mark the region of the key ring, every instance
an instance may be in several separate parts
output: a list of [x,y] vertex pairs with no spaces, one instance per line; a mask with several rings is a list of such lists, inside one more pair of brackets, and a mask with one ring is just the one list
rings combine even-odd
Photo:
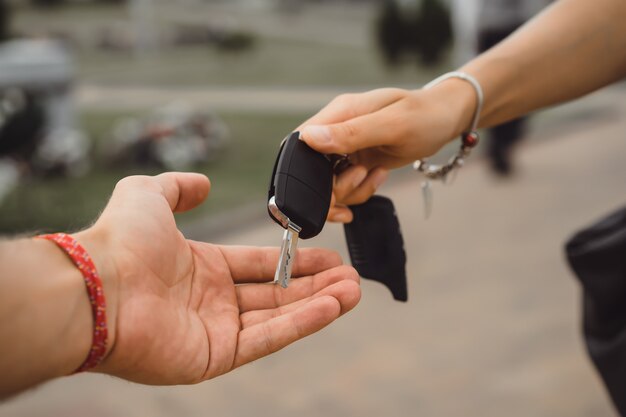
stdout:
[[465,158],[469,156],[471,149],[475,147],[479,141],[479,135],[477,131],[478,123],[484,100],[484,95],[481,87],[478,81],[472,76],[464,72],[454,71],[442,75],[431,81],[422,88],[429,89],[448,79],[455,78],[463,80],[470,83],[475,90],[477,102],[476,107],[470,128],[461,134],[461,145],[458,151],[444,164],[431,164],[425,159],[416,160],[413,164],[413,169],[423,174],[425,179],[422,185],[422,190],[425,206],[425,217],[428,218],[432,207],[432,193],[430,180],[441,180],[445,183],[448,179],[450,174],[464,165]]

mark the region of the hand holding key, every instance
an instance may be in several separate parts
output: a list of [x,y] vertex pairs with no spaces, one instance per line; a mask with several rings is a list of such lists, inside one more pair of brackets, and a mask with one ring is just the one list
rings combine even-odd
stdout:
[[434,154],[449,141],[454,139],[469,125],[475,105],[475,92],[467,83],[457,80],[451,80],[428,90],[405,90],[394,88],[382,88],[363,93],[340,95],[299,127],[304,141],[316,151],[328,154],[349,154],[353,167],[338,176],[335,184],[333,205],[330,211],[330,220],[346,223],[352,221],[352,213],[346,206],[365,202],[385,179],[388,170],[410,164],[415,160]]

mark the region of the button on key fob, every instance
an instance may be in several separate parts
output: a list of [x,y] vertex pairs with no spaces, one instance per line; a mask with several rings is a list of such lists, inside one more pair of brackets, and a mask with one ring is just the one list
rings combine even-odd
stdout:
[[298,238],[307,239],[317,236],[321,231],[326,221],[332,195],[333,177],[333,164],[329,158],[311,148],[301,140],[299,132],[294,132],[283,141],[274,167],[268,195],[268,211],[271,218],[285,229],[278,265],[275,276],[274,281],[286,289],[291,276],[291,268],[295,258]]

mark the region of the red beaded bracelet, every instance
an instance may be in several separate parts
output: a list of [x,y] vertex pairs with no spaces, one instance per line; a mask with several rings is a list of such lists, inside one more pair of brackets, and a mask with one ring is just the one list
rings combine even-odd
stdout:
[[94,322],[92,344],[88,356],[82,364],[74,373],[82,372],[90,369],[98,365],[102,360],[106,352],[107,340],[106,308],[105,299],[102,283],[95,266],[91,258],[84,248],[70,235],[63,233],[38,235],[37,238],[50,240],[56,243],[69,257],[82,274],[84,279],[92,310]]

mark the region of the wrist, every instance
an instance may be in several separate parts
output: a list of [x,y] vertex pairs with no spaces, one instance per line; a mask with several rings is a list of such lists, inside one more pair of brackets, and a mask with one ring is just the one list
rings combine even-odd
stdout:
[[[112,252],[106,231],[94,225],[94,226],[72,235],[85,249],[94,262],[97,272],[102,284],[106,306],[106,317],[108,334],[105,354],[101,363],[104,362],[114,347],[116,338],[118,302],[118,275],[112,257]],[[99,366],[95,368],[97,370]]]
[[85,295],[85,287],[81,273],[63,251],[53,242],[42,239],[22,239],[12,241],[0,242],[0,260],[4,274],[0,278],[3,290],[0,294],[0,338],[3,342],[3,353],[0,357],[0,370],[3,376],[0,386],[0,397],[17,392],[45,380],[70,374],[85,360],[91,345],[93,323],[89,300]]
[[452,141],[456,140],[461,134],[470,130],[477,107],[478,103],[477,94],[473,86],[468,82],[464,80],[456,78],[449,78],[424,91],[433,94],[434,102],[438,103],[447,116],[450,129],[448,134],[442,138],[443,142],[439,145],[443,146]]
[[[84,280],[81,273],[64,252],[54,242],[41,239],[34,239],[27,244],[32,247],[32,252],[38,254],[38,258],[46,261],[42,266],[46,272],[41,271],[41,276],[47,276],[51,286],[38,287],[33,296],[33,303],[45,305],[43,298],[56,298],[63,301],[56,309],[52,306],[46,306],[46,310],[60,322],[59,330],[43,338],[47,340],[56,340],[65,341],[65,343],[49,343],[50,349],[48,353],[54,370],[54,376],[64,376],[70,374],[76,370],[84,360],[88,353],[91,345],[93,322],[89,300],[86,294]],[[52,313],[56,310],[60,312],[58,316]],[[37,299],[42,301],[37,303]]]

